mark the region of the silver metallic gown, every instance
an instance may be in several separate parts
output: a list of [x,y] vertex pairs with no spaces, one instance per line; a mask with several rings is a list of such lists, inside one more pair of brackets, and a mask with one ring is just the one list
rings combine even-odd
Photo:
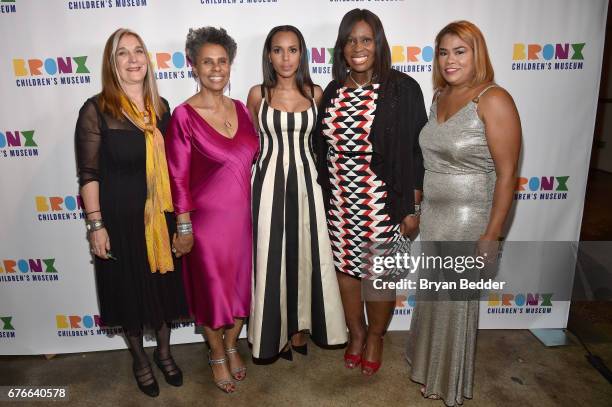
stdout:
[[[479,98],[489,87],[443,123],[437,121],[437,101],[432,104],[428,123],[423,128],[420,135],[420,144],[424,159],[425,172],[420,230],[422,241],[477,241],[485,231],[489,218],[496,178],[494,166],[485,135],[485,128],[477,113],[477,105]],[[411,380],[425,385],[425,395],[438,395],[449,405],[461,404],[464,398],[472,398],[473,377],[479,306],[478,301],[417,301],[412,317],[406,360],[412,365]]]

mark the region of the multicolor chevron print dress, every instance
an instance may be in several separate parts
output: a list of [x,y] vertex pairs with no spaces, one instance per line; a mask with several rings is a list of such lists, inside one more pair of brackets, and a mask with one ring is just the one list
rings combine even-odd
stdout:
[[370,166],[373,150],[369,137],[376,110],[379,84],[375,84],[361,88],[339,88],[337,97],[332,100],[331,105],[325,112],[323,134],[329,146],[327,161],[330,175],[331,191],[331,208],[328,212],[328,226],[336,270],[361,279],[367,272],[366,251],[368,242],[384,243],[399,239],[399,225],[392,223],[385,209],[386,185],[372,170]]

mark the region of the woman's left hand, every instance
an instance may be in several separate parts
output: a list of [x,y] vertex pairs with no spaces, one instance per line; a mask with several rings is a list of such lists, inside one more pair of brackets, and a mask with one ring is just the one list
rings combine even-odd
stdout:
[[481,235],[477,243],[477,256],[481,256],[485,258],[485,263],[494,263],[497,259],[499,251],[500,244],[498,236],[493,236],[485,234]]
[[173,237],[172,246],[174,255],[178,258],[186,254],[190,253],[193,246],[193,234],[186,234],[178,235],[176,232]]
[[419,228],[420,216],[408,215],[407,214],[400,224],[400,232],[403,236],[408,237],[412,240],[417,236]]

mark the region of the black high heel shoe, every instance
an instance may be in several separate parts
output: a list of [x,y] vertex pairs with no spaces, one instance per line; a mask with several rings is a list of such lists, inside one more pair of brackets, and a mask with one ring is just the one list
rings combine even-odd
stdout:
[[[290,336],[291,337],[289,343],[291,346],[291,348],[300,354],[305,355],[307,355],[307,337],[305,332],[303,331],[299,331]],[[301,345],[294,345],[293,342],[294,339],[301,339],[305,342]]]
[[307,343],[303,343],[305,344],[297,346],[292,345],[291,348],[297,352],[305,356],[308,354],[308,350]]
[[164,376],[166,382],[171,385],[176,387],[180,387],[183,383],[183,375],[181,369],[177,365],[172,356],[165,359],[160,359],[156,348],[153,353],[153,358],[155,363],[162,372]]
[[288,344],[281,352],[279,355],[279,357],[288,361],[292,361],[293,360],[291,348],[290,348]]
[[[156,380],[150,365],[146,366],[147,367],[138,368],[136,362],[133,362],[133,371],[134,377],[141,392],[145,394],[150,397],[157,397],[159,394],[159,386]],[[143,384],[150,381],[151,380],[153,381],[148,384]]]

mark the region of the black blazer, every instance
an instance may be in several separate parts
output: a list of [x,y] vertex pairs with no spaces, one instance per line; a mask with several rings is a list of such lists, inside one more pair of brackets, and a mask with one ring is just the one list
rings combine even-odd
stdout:
[[[387,78],[380,86],[375,116],[369,138],[373,147],[373,155],[371,165],[373,171],[387,186],[388,190],[385,208],[392,221],[398,225],[406,215],[414,213],[414,190],[422,190],[424,171],[422,154],[418,141],[419,134],[427,119],[422,92],[418,83],[407,75],[392,69]],[[330,210],[331,187],[327,162],[327,157],[329,146],[323,134],[323,119],[327,108],[331,106],[332,99],[337,98],[337,90],[342,86],[334,79],[324,90],[318,112],[317,124],[313,137],[313,146],[316,154],[317,180],[322,188],[326,210]]]

